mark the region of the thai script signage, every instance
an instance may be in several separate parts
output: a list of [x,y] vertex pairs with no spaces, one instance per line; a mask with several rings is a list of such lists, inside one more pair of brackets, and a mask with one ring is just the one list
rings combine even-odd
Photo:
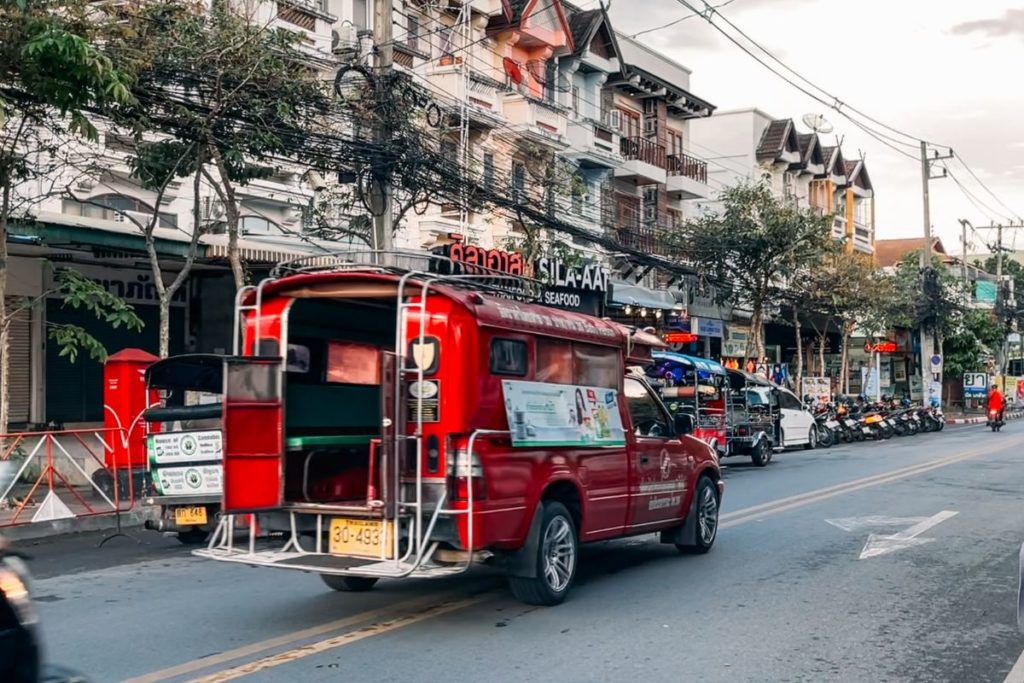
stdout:
[[885,341],[872,344],[871,342],[866,343],[864,347],[865,352],[872,353],[870,352],[885,353],[895,353],[898,348],[896,342],[892,341]]
[[526,287],[512,279],[504,279],[502,275],[519,276],[541,281],[540,303],[548,306],[585,313],[597,316],[602,315],[609,288],[610,274],[606,268],[594,263],[571,265],[550,257],[542,257],[531,264],[525,261],[521,253],[496,249],[489,249],[464,243],[459,236],[450,236],[455,242],[433,249],[434,254],[445,257],[448,261],[438,260],[432,268],[441,274],[463,274],[494,275],[493,280],[484,280],[487,285],[501,290],[514,300],[528,300]]
[[[103,287],[108,292],[133,305],[159,305],[159,295],[151,272],[133,269],[123,269],[93,266],[82,264],[74,264],[74,270]],[[188,301],[188,281],[174,292],[171,303],[172,306],[186,306]],[[177,274],[172,272],[164,274],[165,283],[169,284]],[[54,297],[60,297],[58,292]]]

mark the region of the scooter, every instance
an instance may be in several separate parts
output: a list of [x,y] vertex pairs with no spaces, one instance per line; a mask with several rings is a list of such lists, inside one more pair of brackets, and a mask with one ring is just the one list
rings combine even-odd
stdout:
[[[74,672],[56,667],[43,666],[37,614],[30,590],[31,583],[24,556],[14,551],[6,540],[0,537],[0,681],[7,683],[87,683],[87,679]],[[4,482],[9,482],[13,472],[7,463],[0,463],[0,488],[6,489]]]
[[998,409],[990,409],[987,423],[993,432],[999,432],[1005,423]]

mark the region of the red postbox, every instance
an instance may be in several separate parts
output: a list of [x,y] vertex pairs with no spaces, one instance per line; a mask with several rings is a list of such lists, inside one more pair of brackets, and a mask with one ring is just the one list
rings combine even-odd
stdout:
[[109,433],[110,450],[106,450],[105,463],[108,470],[144,468],[147,462],[146,443],[146,427],[142,417],[142,412],[159,401],[157,391],[147,391],[144,376],[146,369],[159,358],[140,349],[131,348],[122,350],[108,357],[104,369],[104,428],[123,431]]

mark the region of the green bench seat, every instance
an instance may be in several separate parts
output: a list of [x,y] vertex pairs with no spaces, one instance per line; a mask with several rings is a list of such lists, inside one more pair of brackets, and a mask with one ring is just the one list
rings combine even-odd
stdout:
[[286,450],[295,451],[317,448],[325,448],[355,445],[369,445],[371,440],[378,437],[374,435],[317,435],[313,436],[303,436],[287,437],[286,442]]

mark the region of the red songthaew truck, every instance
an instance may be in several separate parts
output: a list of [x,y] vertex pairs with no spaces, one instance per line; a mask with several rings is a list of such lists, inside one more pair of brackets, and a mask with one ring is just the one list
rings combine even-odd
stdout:
[[[296,262],[280,266],[272,278],[238,293],[235,329],[242,331],[233,356],[225,359],[223,406],[224,516],[208,547],[195,553],[217,560],[319,573],[331,589],[368,590],[380,578],[445,576],[463,571],[475,562],[492,562],[507,572],[514,595],[531,604],[557,604],[563,600],[575,577],[580,543],[655,532],[684,551],[707,552],[715,541],[723,485],[715,452],[693,436],[692,416],[672,417],[636,367],[648,365],[660,339],[603,319],[538,305],[539,282],[457,264],[437,255],[373,254],[372,265],[355,264],[353,256],[315,267]],[[235,541],[235,516],[256,515],[262,530],[285,532],[270,548],[252,532],[246,542]]]

